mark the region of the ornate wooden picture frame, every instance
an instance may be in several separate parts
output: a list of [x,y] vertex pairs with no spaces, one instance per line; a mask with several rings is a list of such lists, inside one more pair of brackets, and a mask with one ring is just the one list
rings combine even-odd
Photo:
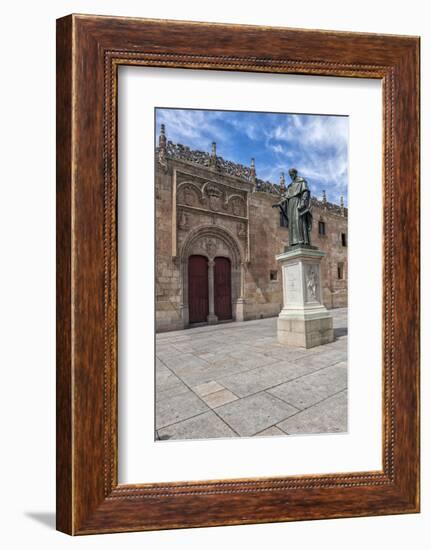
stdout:
[[[419,512],[419,38],[414,37],[107,17],[71,15],[57,21],[57,529],[69,534],[83,534],[390,514]],[[382,471],[247,479],[125,485],[118,483],[117,392],[117,70],[120,65],[294,74],[381,79],[383,87],[384,168],[383,179],[384,223],[383,245],[383,410]]]

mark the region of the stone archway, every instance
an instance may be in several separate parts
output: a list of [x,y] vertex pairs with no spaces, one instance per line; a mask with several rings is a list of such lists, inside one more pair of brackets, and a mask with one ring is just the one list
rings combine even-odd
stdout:
[[225,229],[214,225],[197,227],[189,233],[181,249],[180,256],[181,290],[181,314],[184,328],[189,326],[189,305],[188,284],[189,278],[188,269],[190,256],[198,255],[205,256],[208,260],[208,281],[209,311],[207,323],[217,323],[218,319],[214,310],[214,266],[216,257],[223,257],[229,259],[231,268],[231,288],[232,310],[232,320],[240,321],[244,320],[244,255],[240,244],[234,236]]

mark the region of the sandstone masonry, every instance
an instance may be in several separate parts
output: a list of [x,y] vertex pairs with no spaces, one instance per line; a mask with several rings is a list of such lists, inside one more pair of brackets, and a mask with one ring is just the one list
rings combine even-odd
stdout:
[[[288,241],[288,229],[283,226],[278,210],[271,207],[278,200],[285,184],[283,175],[278,185],[257,178],[253,158],[250,167],[237,164],[217,156],[215,142],[210,153],[192,150],[185,146],[167,141],[163,126],[156,151],[155,176],[156,217],[156,328],[158,332],[189,327],[189,257],[195,255],[204,256],[208,261],[209,306],[212,322],[217,322],[217,318],[211,310],[214,306],[214,260],[219,257],[230,259],[231,283],[232,320],[246,320],[277,316],[282,308],[282,283],[280,269],[275,257],[284,251]],[[321,265],[323,303],[328,308],[347,307],[348,240],[347,208],[327,202],[324,195],[323,200],[313,199],[313,218],[312,243],[326,253]]]

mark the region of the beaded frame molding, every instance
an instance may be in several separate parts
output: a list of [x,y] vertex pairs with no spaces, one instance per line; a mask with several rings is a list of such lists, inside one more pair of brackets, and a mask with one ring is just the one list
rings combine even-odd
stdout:
[[[57,529],[69,534],[83,534],[406,513],[419,512],[419,37],[415,37],[219,24],[78,15],[71,15],[57,20]],[[118,483],[117,381],[117,68],[122,65],[295,74],[381,79],[383,86],[383,200],[384,204],[383,305],[383,430],[381,471],[268,478],[126,485]]]

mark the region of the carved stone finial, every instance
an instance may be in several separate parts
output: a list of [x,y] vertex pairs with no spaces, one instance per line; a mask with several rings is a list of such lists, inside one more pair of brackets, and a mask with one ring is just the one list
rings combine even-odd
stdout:
[[281,193],[284,192],[285,188],[285,176],[283,171],[280,175],[280,182],[279,180],[280,189]]
[[215,169],[217,166],[217,161],[216,146],[216,142],[212,142],[212,147],[210,161],[210,167]]
[[250,181],[253,183],[257,182],[256,181],[256,174],[255,163],[255,159],[253,158],[251,158],[250,173]]
[[167,138],[166,140],[165,129],[165,125],[163,124],[162,123],[160,128],[159,143],[159,147],[162,148],[166,148]]
[[158,160],[160,164],[163,168],[166,173],[167,170],[166,152],[167,148],[167,141],[165,131],[165,125],[161,123],[159,138],[159,143]]

